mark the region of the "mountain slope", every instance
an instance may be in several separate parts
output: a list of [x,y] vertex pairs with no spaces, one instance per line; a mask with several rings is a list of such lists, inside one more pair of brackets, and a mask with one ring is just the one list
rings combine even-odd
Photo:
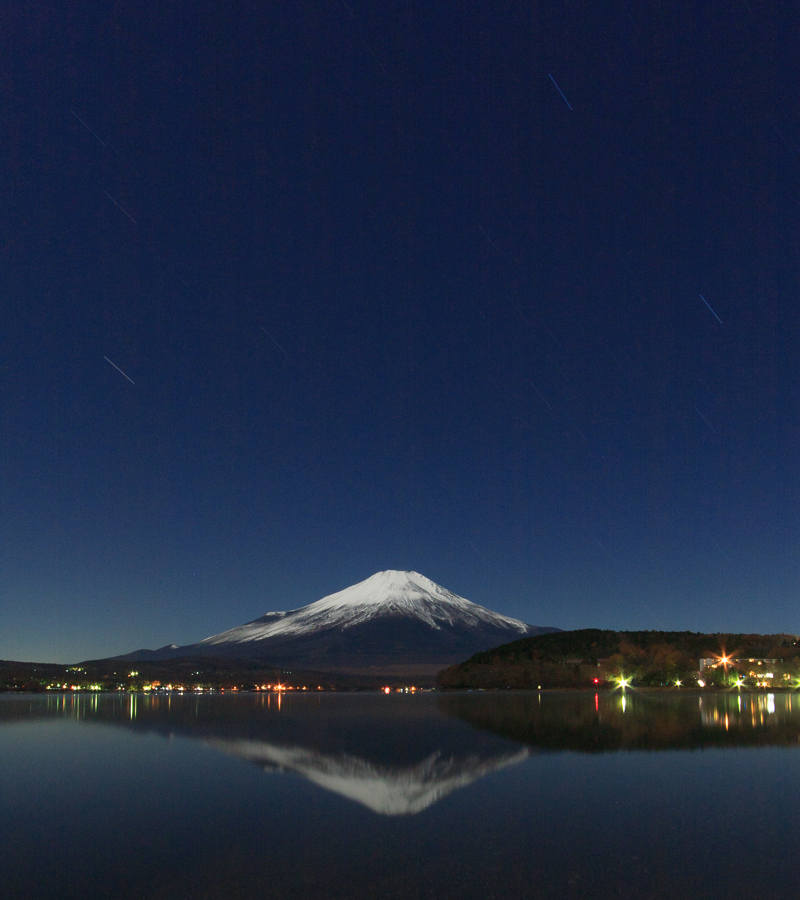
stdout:
[[445,666],[465,659],[472,654],[524,636],[558,630],[532,626],[475,604],[449,591],[417,572],[382,571],[359,583],[293,611],[269,613],[249,623],[212,636],[194,645],[157,651],[148,658],[183,655],[231,657],[268,660],[275,665],[300,666],[325,671],[352,671],[378,668],[390,674],[432,673]]
[[530,627],[521,621],[492,612],[445,589],[418,573],[389,570],[377,573],[364,581],[294,611],[269,613],[249,623],[203,640],[196,646],[206,646],[231,642],[243,643],[312,633],[329,628],[347,628],[385,617],[416,619],[439,631],[444,626],[457,624],[477,628],[487,625],[505,630],[511,635],[525,636],[530,633]]

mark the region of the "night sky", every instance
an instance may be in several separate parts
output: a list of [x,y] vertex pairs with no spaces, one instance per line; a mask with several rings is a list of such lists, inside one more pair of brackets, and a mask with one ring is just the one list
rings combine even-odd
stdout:
[[389,568],[417,570],[462,596],[538,626],[800,632],[799,388],[800,10],[793,5],[740,0],[724,3],[335,0],[44,3],[7,4],[0,16],[2,167],[0,190],[0,658],[67,662],[200,639],[273,610],[295,608]]

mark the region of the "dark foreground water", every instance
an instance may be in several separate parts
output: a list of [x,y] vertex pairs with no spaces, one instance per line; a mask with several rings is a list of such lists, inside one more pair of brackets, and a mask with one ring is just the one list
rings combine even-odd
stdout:
[[797,898],[800,894],[800,695],[647,694],[628,691],[626,695],[592,693],[353,695],[225,696],[70,695],[0,696],[0,898],[203,900],[207,898],[560,898]]

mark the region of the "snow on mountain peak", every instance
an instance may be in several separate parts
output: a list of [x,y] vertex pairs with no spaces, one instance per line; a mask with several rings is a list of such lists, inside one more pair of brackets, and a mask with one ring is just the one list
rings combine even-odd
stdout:
[[255,621],[205,639],[201,645],[260,641],[267,638],[296,636],[330,628],[346,628],[378,617],[399,616],[415,618],[438,630],[444,625],[461,625],[474,628],[489,625],[511,631],[510,637],[526,635],[530,628],[521,621],[501,615],[452,593],[419,573],[395,570],[388,570],[376,573],[363,581],[298,609],[287,612],[268,613]]

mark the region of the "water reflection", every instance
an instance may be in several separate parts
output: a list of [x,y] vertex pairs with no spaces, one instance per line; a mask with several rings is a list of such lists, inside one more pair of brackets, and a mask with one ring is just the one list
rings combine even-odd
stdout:
[[0,704],[0,724],[27,719],[65,719],[106,724],[138,731],[190,738],[269,771],[291,773],[385,816],[419,813],[447,795],[501,769],[524,761],[533,750],[596,752],[620,750],[664,750],[757,745],[798,745],[800,741],[800,704],[792,694],[662,694],[629,691],[619,692],[441,694],[411,697],[353,696],[272,697],[268,695],[206,696],[114,694],[62,694],[28,698],[5,697]]
[[526,747],[490,755],[434,752],[418,762],[404,766],[381,765],[360,757],[342,753],[330,755],[298,746],[280,746],[261,741],[209,741],[211,745],[222,751],[251,761],[266,769],[295,773],[321,787],[357,802],[377,813],[384,815],[403,815],[419,813],[454,790],[464,787],[493,771],[524,761],[530,755]]
[[800,743],[800,704],[794,694],[693,694],[628,691],[602,694],[552,693],[537,696],[526,693],[487,694],[476,698],[471,695],[443,695],[439,701],[441,710],[488,731],[541,749],[591,752],[621,750],[664,750],[746,746],[794,746]]
[[0,723],[23,719],[67,718],[198,740],[217,750],[252,763],[268,771],[294,774],[385,816],[417,814],[450,793],[495,771],[526,760],[530,750],[502,737],[489,735],[439,711],[436,697],[330,696],[282,697],[280,693],[273,697],[268,694],[194,697],[144,694],[116,695],[51,695],[22,703],[7,697],[0,705]]
[[733,697],[727,696],[714,704],[701,697],[699,701],[702,722],[706,726],[717,726],[723,721],[732,721],[735,727],[747,729],[791,722],[795,707],[793,695],[779,695],[771,694],[749,695]]
[[[30,900],[229,900],[267,896],[276,900],[417,900],[422,897],[521,900],[706,900],[712,893],[786,900],[800,896],[800,857],[796,852],[800,787],[800,697],[783,694],[658,694],[630,690],[619,692],[381,696],[348,695],[296,696],[261,696],[0,695],[0,822],[0,897]],[[615,751],[693,750],[699,746],[708,753]]]

